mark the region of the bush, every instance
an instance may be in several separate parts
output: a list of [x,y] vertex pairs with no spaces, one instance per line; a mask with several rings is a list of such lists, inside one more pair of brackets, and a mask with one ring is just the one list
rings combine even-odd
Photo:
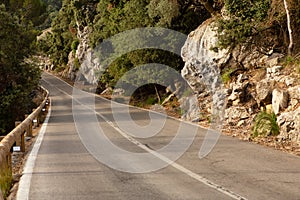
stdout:
[[146,104],[149,105],[154,105],[157,101],[154,97],[150,96],[149,96],[146,101]]
[[280,130],[276,120],[276,116],[275,113],[268,113],[264,111],[262,111],[255,117],[254,122],[254,124],[252,134],[253,137],[264,136],[264,137],[272,135],[273,136],[275,136],[279,134]]
[[75,53],[79,44],[79,40],[77,39],[76,39],[72,42],[71,47],[72,50],[74,54]]
[[2,171],[1,170],[0,177],[0,184],[1,188],[0,188],[2,191],[2,193],[5,199],[9,194],[9,192],[11,188],[12,184],[12,174],[10,169],[7,168]]
[[225,84],[229,82],[231,79],[231,75],[233,71],[234,73],[234,69],[230,68],[226,70],[224,71],[226,72],[222,73],[222,77],[221,75],[223,83],[225,83]]
[[216,24],[218,34],[219,42],[218,47],[222,48],[233,47],[244,43],[256,32],[260,31],[261,27],[265,25],[265,24],[258,23],[263,20],[267,17],[268,10],[270,9],[270,0],[257,0],[253,1],[245,0],[225,0],[225,6],[227,13],[230,18],[228,19],[220,19]]

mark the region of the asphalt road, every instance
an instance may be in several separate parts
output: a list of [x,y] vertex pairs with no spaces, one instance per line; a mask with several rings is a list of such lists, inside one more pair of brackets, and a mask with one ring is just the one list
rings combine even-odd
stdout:
[[[147,167],[156,167],[165,164],[164,168],[144,173],[137,173],[123,172],[132,170],[140,171],[139,159],[133,160],[128,156],[114,153],[110,150],[106,150],[106,145],[99,135],[91,134],[94,130],[90,123],[82,126],[75,126],[74,119],[74,108],[79,112],[86,121],[91,120],[87,114],[90,108],[82,105],[79,101],[74,101],[72,106],[73,90],[71,86],[49,74],[44,73],[42,83],[50,92],[51,104],[51,112],[49,120],[43,128],[45,131],[39,137],[28,161],[22,177],[18,194],[18,199],[42,200],[95,199],[128,199],[132,200],[165,199],[261,199],[300,199],[300,161],[299,157],[258,145],[245,142],[226,136],[220,136],[217,145],[206,158],[199,159],[198,152],[207,131],[201,127],[197,127],[197,133],[191,145],[183,155],[173,163],[166,158],[175,154],[177,149],[172,147],[166,155],[161,155],[158,150],[170,143],[175,136],[180,126],[184,127],[185,132],[189,136],[189,127],[193,125],[183,123],[174,119],[168,118],[160,132],[152,137],[138,138],[130,135],[117,126],[112,112],[109,101],[96,96],[95,103],[95,115],[98,120],[97,124],[112,143],[120,148],[136,154],[148,153],[154,156],[154,160],[149,159]],[[147,111],[131,108],[131,118],[138,124],[142,126],[149,124],[149,115]],[[116,113],[126,109],[118,104]],[[105,163],[101,158],[106,158],[109,164]],[[111,169],[116,166],[122,170]],[[132,126],[125,123],[121,125]],[[145,160],[140,160],[144,165]]]

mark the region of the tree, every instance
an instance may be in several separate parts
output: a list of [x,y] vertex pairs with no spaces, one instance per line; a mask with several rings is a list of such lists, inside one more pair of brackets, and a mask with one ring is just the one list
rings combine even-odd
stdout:
[[40,74],[39,69],[24,62],[24,59],[29,56],[31,50],[30,48],[31,44],[35,38],[31,30],[18,23],[18,18],[7,12],[4,5],[0,5],[0,44],[1,42],[0,51],[0,123],[0,134],[3,134],[14,127],[14,121],[22,119],[30,104],[31,104],[32,92],[38,85]]

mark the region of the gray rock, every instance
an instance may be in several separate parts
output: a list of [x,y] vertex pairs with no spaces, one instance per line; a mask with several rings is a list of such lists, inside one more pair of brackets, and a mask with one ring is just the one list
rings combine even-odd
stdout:
[[196,97],[195,96],[191,96],[189,97],[181,97],[183,98],[179,99],[180,105],[181,111],[182,109],[182,114],[181,118],[188,121],[199,121],[200,116],[200,112],[198,104],[198,101]]
[[297,86],[288,88],[288,93],[291,99],[293,99],[300,100],[300,85]]
[[281,115],[277,117],[277,122],[280,127],[280,135],[277,137],[280,138],[282,140],[287,140],[295,142],[299,144],[300,144],[300,106],[299,108],[293,111],[287,112],[282,113]]
[[270,68],[267,68],[267,74],[275,74],[280,72],[283,67],[278,65],[274,66]]
[[256,84],[256,100],[258,105],[261,105],[259,104],[264,103],[266,105],[271,103],[271,96],[273,83],[270,83],[268,80],[264,79]]
[[283,54],[275,53],[271,53],[271,56],[264,56],[261,61],[261,63],[267,66],[267,67],[271,67],[275,66],[279,64],[280,60],[284,55]]
[[249,114],[246,108],[242,107],[231,107],[225,110],[225,120],[227,120],[227,123],[235,122],[237,120],[245,119],[249,118]]
[[[185,79],[196,94],[199,95],[204,92],[208,92],[212,95],[213,99],[213,109],[211,109],[213,116],[218,116],[223,119],[224,109],[225,104],[226,92],[223,87],[223,83],[220,74],[219,67],[226,63],[230,57],[229,49],[225,49],[217,51],[213,51],[212,48],[216,46],[218,41],[214,29],[213,20],[211,19],[206,21],[201,25],[194,31],[190,33],[182,49],[181,55],[184,61],[185,61],[185,65],[181,72],[181,74]],[[194,115],[192,110],[188,108],[190,114],[186,113],[187,118],[192,118],[188,115]]]
[[272,93],[272,106],[273,110],[276,115],[279,113],[280,109],[284,109],[287,108],[288,104],[288,94],[287,92],[276,89],[274,89]]

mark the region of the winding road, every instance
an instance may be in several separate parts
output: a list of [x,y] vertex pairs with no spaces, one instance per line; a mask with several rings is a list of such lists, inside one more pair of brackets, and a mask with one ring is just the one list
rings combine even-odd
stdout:
[[[49,90],[51,101],[51,110],[46,121],[43,126],[27,162],[21,180],[17,196],[18,200],[28,199],[33,200],[74,200],[78,199],[91,200],[127,199],[134,200],[157,200],[176,199],[180,200],[221,199],[269,199],[300,199],[300,161],[299,157],[258,145],[245,142],[226,136],[221,135],[216,146],[207,157],[199,159],[198,153],[207,130],[172,118],[167,118],[161,131],[151,137],[137,138],[121,130],[114,119],[110,101],[99,97],[95,97],[95,115],[98,120],[97,124],[111,143],[122,149],[139,154],[146,153],[153,155],[159,161],[152,163],[149,159],[150,167],[156,167],[155,163],[166,164],[161,168],[144,173],[131,173],[126,171],[139,169],[139,161],[133,162],[120,154],[117,158],[113,152],[103,149],[100,136],[89,134],[94,127],[78,127],[74,121],[74,104],[80,107],[80,102],[74,100],[73,87],[52,75],[44,72],[42,78],[42,85]],[[160,154],[158,150],[170,143],[175,136],[180,126],[184,126],[188,136],[190,127],[196,127],[196,134],[191,144],[181,157],[174,162],[170,162],[165,156]],[[130,115],[134,122],[142,126],[149,124],[149,111],[134,108],[130,108]],[[81,113],[85,114],[90,108],[82,106]],[[107,158],[111,164],[104,163],[98,158]],[[176,148],[172,148],[168,155],[176,154]],[[111,166],[118,166],[122,171],[115,169]],[[118,105],[118,109],[123,110],[122,105]],[[87,115],[86,120],[90,120]],[[97,151],[102,148],[101,152]]]

